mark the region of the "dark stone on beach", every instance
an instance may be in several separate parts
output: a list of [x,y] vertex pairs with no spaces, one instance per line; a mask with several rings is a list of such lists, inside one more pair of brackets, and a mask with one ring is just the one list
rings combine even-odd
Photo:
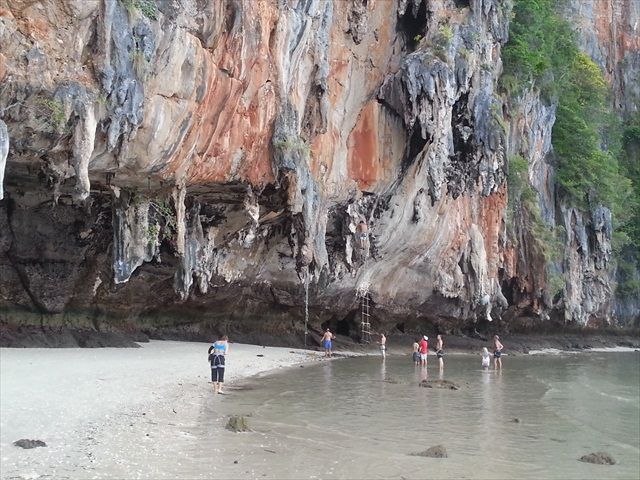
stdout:
[[615,459],[609,454],[605,452],[594,452],[583,456],[578,460],[583,462],[601,465],[612,465],[616,464]]
[[409,454],[413,456],[418,456],[434,458],[448,458],[447,451],[443,445],[439,445],[428,448],[426,451]]
[[459,385],[458,385],[453,382],[446,380],[422,380],[419,384],[420,387],[431,388],[447,389],[454,390],[458,390],[460,389]]
[[234,462],[234,464],[238,464],[238,460],[234,460],[233,464]]
[[20,447],[24,449],[30,449],[38,447],[45,447],[47,446],[45,442],[40,440],[22,439],[13,442],[13,445]]
[[243,432],[250,431],[246,418],[247,417],[241,416],[231,416],[226,426],[227,429],[234,432]]
[[513,423],[521,423],[521,420],[518,418],[514,418],[510,421]]

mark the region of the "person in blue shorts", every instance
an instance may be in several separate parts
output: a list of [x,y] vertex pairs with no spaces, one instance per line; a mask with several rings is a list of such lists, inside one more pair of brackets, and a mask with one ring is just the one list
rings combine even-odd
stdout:
[[332,341],[334,337],[329,328],[327,328],[322,338],[322,344],[325,351],[325,357],[331,357],[332,355]]

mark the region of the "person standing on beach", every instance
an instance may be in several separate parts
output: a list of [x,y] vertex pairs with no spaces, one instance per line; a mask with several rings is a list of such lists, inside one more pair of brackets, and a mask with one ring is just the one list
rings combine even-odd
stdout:
[[418,366],[420,365],[421,361],[419,350],[420,346],[419,344],[419,340],[415,340],[413,344],[413,355],[412,355],[415,365]]
[[420,355],[421,365],[425,367],[427,366],[428,344],[428,338],[425,334],[421,340],[419,344]]
[[494,348],[495,346],[494,355],[494,369],[498,369],[502,367],[501,361],[501,357],[503,346],[500,341],[498,335],[494,335]]
[[217,341],[210,346],[208,351],[210,364],[211,364],[211,375],[214,388],[214,393],[222,394],[222,384],[224,383],[225,363],[225,357],[228,352],[228,337],[225,335],[220,335]]
[[332,354],[332,341],[334,337],[329,328],[327,328],[322,338],[322,341],[323,347],[325,351],[325,357],[331,358]]
[[443,347],[443,342],[442,337],[439,333],[437,336],[436,349],[436,354],[439,362],[439,366],[442,371],[444,365],[443,360],[443,354],[444,356]]
[[383,359],[386,357],[386,337],[383,332],[380,335],[380,347]]

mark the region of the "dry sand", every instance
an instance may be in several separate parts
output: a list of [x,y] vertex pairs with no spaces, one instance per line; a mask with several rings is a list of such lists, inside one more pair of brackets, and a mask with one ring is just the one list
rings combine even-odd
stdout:
[[[190,437],[189,429],[202,420],[203,408],[222,397],[213,394],[207,357],[208,343],[153,341],[135,349],[0,349],[0,478],[174,478],[177,472],[166,470],[167,460],[177,448],[180,438]],[[231,344],[227,362],[226,382],[231,395],[241,395],[233,392],[233,384],[254,375],[321,359],[320,353],[296,349],[237,344]],[[20,439],[43,440],[48,447],[25,449],[14,446],[13,442]],[[179,470],[181,459],[171,459]]]

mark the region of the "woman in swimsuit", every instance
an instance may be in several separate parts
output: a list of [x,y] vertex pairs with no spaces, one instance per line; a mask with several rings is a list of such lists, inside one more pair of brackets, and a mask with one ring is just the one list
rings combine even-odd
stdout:
[[499,336],[495,334],[494,339],[495,350],[494,353],[494,368],[497,369],[502,367],[501,360],[501,352],[503,348],[503,346],[499,340]]

